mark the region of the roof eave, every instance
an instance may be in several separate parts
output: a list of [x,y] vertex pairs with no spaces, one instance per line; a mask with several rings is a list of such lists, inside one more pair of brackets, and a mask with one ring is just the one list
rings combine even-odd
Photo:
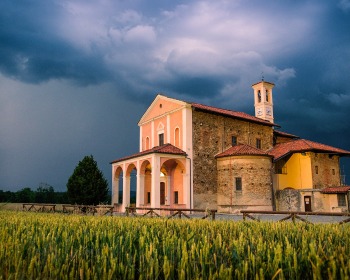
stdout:
[[115,160],[109,163],[110,164],[112,164],[128,160],[140,157],[146,156],[152,154],[156,154],[173,155],[182,156],[187,157],[187,153],[172,153],[168,152],[168,153],[163,151],[159,151],[155,150],[155,151],[150,150],[150,151],[140,154],[138,154],[132,155],[128,157],[128,156]]
[[195,107],[196,106],[192,106],[193,109],[196,110],[209,113],[215,115],[225,116],[230,118],[237,119],[249,122],[251,122],[267,126],[275,127],[279,127],[280,128],[281,126],[277,124],[262,120],[253,120],[242,117],[237,116],[233,116],[228,114],[217,112],[212,111],[208,109]]

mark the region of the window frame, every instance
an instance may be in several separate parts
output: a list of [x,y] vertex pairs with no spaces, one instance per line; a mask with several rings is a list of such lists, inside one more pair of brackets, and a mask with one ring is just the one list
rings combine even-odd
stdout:
[[178,196],[179,192],[178,191],[174,191],[174,204],[179,204],[179,194]]
[[261,149],[262,145],[261,146],[262,142],[260,138],[256,138],[256,148]]
[[240,192],[242,191],[242,177],[235,177],[235,191]]
[[337,197],[338,207],[346,207],[346,194],[337,194]]
[[233,135],[231,137],[231,146],[236,146],[238,144],[237,141],[237,136]]
[[158,142],[159,146],[165,145],[164,144],[164,133],[162,132],[163,133],[159,133],[158,136]]

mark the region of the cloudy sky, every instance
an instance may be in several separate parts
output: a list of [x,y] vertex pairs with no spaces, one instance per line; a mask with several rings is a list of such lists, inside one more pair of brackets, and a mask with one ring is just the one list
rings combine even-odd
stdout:
[[[350,123],[349,119],[350,99],[350,0],[329,1],[219,0],[212,1],[148,0],[46,0],[1,0],[0,5],[0,189],[16,191],[24,187],[37,188],[41,182],[52,185],[56,190],[65,191],[68,179],[78,162],[86,155],[93,155],[106,178],[111,181],[110,161],[138,151],[138,121],[158,92],[171,97],[254,114],[252,84],[261,80],[262,72],[266,81],[274,82],[274,108],[275,122],[282,126],[282,130],[307,139],[350,150]],[[350,158],[341,161],[350,185]]]

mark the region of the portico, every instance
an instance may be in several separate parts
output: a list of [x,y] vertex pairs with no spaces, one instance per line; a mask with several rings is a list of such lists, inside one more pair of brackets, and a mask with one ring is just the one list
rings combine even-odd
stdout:
[[[119,190],[121,186],[123,191],[122,206],[121,211],[125,211],[125,207],[130,206],[131,175],[132,171],[136,169],[136,207],[142,207],[146,206],[154,208],[190,208],[191,192],[190,186],[191,179],[189,166],[190,162],[184,151],[170,144],[166,144],[139,153],[128,157],[117,160],[112,162],[112,205],[117,204],[119,200]],[[119,180],[122,179],[122,184]]]

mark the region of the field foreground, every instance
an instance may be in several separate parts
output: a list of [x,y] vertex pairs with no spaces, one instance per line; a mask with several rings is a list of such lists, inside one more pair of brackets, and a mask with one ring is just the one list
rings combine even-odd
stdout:
[[0,211],[0,279],[350,279],[350,225],[290,223],[213,221],[199,220],[169,220],[152,218],[102,217],[22,212]]

